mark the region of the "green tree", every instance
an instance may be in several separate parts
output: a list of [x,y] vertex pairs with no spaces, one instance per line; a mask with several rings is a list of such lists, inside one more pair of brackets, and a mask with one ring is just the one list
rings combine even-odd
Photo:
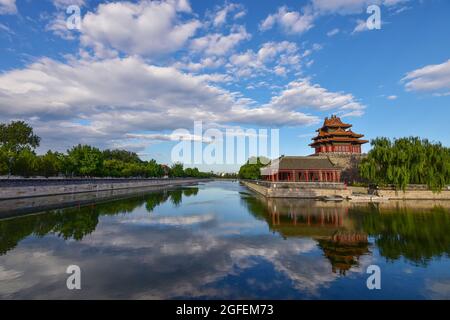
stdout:
[[141,163],[143,162],[136,153],[124,150],[115,149],[113,150],[108,149],[103,151],[103,158],[106,160],[116,160],[121,161],[125,163]]
[[122,161],[114,159],[106,159],[108,160],[104,160],[103,165],[104,174],[103,175],[107,177],[121,177],[126,164]]
[[169,175],[172,177],[183,177],[185,176],[184,167],[182,163],[176,163],[171,166]]
[[164,175],[164,171],[161,165],[160,165],[155,161],[157,160],[152,159],[145,164],[145,172],[147,177],[161,177]]
[[11,169],[13,175],[17,175],[25,177],[29,177],[34,175],[38,172],[39,166],[38,162],[38,158],[34,152],[30,148],[25,148],[18,152],[16,156]]
[[426,184],[431,189],[435,191],[441,190],[445,185],[450,184],[450,149],[442,146],[440,143],[432,143],[425,139],[421,139],[417,137],[411,137],[396,139],[393,141],[387,138],[378,138],[371,141],[372,149],[364,160],[360,163],[359,168],[361,177],[372,183],[380,185],[385,185],[392,184],[398,189],[405,190],[408,184]]
[[28,148],[32,150],[39,146],[40,142],[40,138],[34,134],[32,127],[22,121],[14,121],[9,124],[0,124],[0,147],[4,149],[9,152],[18,153],[24,149]]
[[9,173],[9,160],[8,155],[6,151],[0,148],[0,175],[5,175]]
[[62,172],[63,166],[63,155],[57,152],[53,152],[50,150],[44,155],[39,157],[38,171],[40,175],[42,175],[46,177],[55,176]]
[[145,167],[143,164],[135,163],[125,163],[125,165],[122,171],[122,176],[129,177],[144,177],[145,175]]
[[198,168],[187,168],[183,171],[185,171],[185,175],[188,177],[201,177],[202,175],[203,174],[199,172]]
[[103,155],[101,151],[97,148],[86,145],[80,145],[76,146],[69,150],[68,149],[67,161],[65,165],[66,168],[71,174],[79,176],[100,176],[103,172]]
[[[40,138],[36,135],[35,135],[31,126],[22,121],[14,121],[8,124],[0,124],[0,151],[1,155],[0,160],[0,170],[4,170],[6,166],[8,174],[12,172],[14,167],[17,173],[18,168],[24,172],[32,172],[35,168],[26,169],[22,167],[26,161],[25,158],[30,158],[30,152],[40,145]],[[21,164],[15,164],[19,155],[23,150],[27,150],[21,157]]]
[[239,174],[239,178],[244,179],[254,179],[252,180],[260,179],[261,176],[260,169],[266,165],[270,162],[270,160],[264,157],[258,157],[256,158],[249,158],[249,160],[244,165],[240,167]]

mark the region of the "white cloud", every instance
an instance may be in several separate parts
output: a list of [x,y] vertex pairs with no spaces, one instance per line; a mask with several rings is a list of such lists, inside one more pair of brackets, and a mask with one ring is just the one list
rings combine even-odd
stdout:
[[11,35],[14,35],[15,34],[13,30],[6,25],[5,25],[1,23],[0,24],[0,30],[5,32]]
[[390,95],[386,97],[388,98],[386,99],[391,100],[396,100],[398,97],[395,95]]
[[296,11],[289,11],[286,6],[284,6],[279,8],[277,13],[267,16],[265,20],[260,23],[260,30],[265,31],[270,29],[277,25],[285,32],[289,34],[301,34],[313,27],[314,16],[309,13],[300,13]]
[[276,58],[280,54],[285,53],[291,55],[297,54],[298,50],[296,43],[285,41],[280,42],[267,42],[262,45],[257,54],[258,60],[263,62],[270,61]]
[[214,27],[219,27],[225,24],[227,20],[228,16],[234,13],[233,19],[243,18],[241,17],[245,16],[246,12],[242,5],[241,4],[231,3],[227,3],[216,11],[212,19],[212,23]]
[[200,74],[196,75],[196,78],[199,80],[206,82],[213,83],[217,83],[228,82],[232,81],[232,77],[226,74],[216,73],[210,73],[208,74]]
[[361,32],[367,31],[369,30],[367,26],[367,22],[365,20],[359,19],[357,20],[357,24],[354,29],[352,33],[353,34]]
[[335,0],[331,1],[327,0],[312,0],[312,4],[315,11],[319,12],[321,14],[350,14],[361,13],[368,5],[377,3],[377,0]]
[[[216,215],[211,213],[201,214],[185,216],[158,216],[151,219],[143,218],[145,219],[135,218],[130,218],[126,217],[120,222],[128,224],[138,224],[142,226],[155,225],[173,226],[182,227],[190,226],[198,224],[201,224],[213,221],[217,219]],[[168,246],[163,248],[168,250]]]
[[54,6],[58,8],[59,9],[65,9],[72,5],[81,6],[79,7],[86,5],[86,4],[85,0],[54,0],[52,1],[54,5]]
[[269,105],[273,108],[279,110],[294,110],[311,108],[316,110],[325,111],[333,109],[346,115],[361,115],[365,107],[357,101],[353,95],[340,92],[331,92],[324,88],[316,84],[311,84],[309,80],[303,79],[304,80],[294,81],[289,84],[285,90],[283,90],[279,96],[273,97]]
[[138,54],[148,56],[152,56],[176,51],[182,47],[194,34],[201,24],[197,19],[181,22],[177,13],[190,13],[191,9],[188,2],[184,0],[178,0],[154,1],[142,0],[138,3],[118,2],[100,4],[95,12],[89,12],[83,17],[81,41],[82,45],[93,48],[99,56],[104,56],[109,50],[113,50],[130,54]]
[[16,0],[0,0],[0,14],[15,14],[17,13]]
[[425,66],[425,67],[408,72],[401,82],[405,82],[405,86],[407,91],[414,91],[433,92],[439,94],[450,92],[450,59],[445,62],[440,64],[438,64]]
[[300,126],[317,122],[318,118],[296,110],[285,110],[275,105],[251,106],[255,102],[240,95],[209,84],[208,75],[196,76],[180,72],[174,68],[153,66],[136,57],[99,60],[76,60],[69,63],[64,63],[46,58],[38,61],[22,69],[16,69],[0,75],[0,120],[23,119],[29,121],[43,139],[43,148],[54,147],[59,150],[63,150],[78,142],[93,144],[101,147],[126,137],[126,134],[187,128],[191,128],[196,120],[218,124],[236,123],[268,126],[287,125]]
[[333,29],[328,32],[327,31],[327,36],[330,37],[331,37],[338,34],[340,31],[340,29],[339,28],[335,28]]
[[63,12],[59,11],[52,17],[50,22],[46,25],[45,29],[48,31],[52,31],[54,35],[61,37],[62,39],[69,40],[74,40],[75,38],[76,32],[67,28],[67,25],[65,11]]
[[202,59],[198,62],[186,61],[176,62],[173,66],[178,69],[186,70],[194,72],[200,71],[206,69],[211,69],[218,68],[224,65],[225,64],[225,60],[224,58],[212,57],[207,57]]
[[383,5],[388,6],[396,6],[396,5],[408,2],[410,0],[385,0],[381,3],[383,3]]
[[216,27],[224,24],[226,21],[228,11],[228,7],[226,7],[219,11],[218,11],[213,21],[213,25]]
[[286,75],[287,72],[285,67],[281,66],[276,66],[274,70],[274,72],[278,75],[282,76]]
[[214,55],[221,56],[226,54],[233,50],[240,42],[250,39],[251,35],[246,31],[245,27],[241,26],[237,26],[231,30],[230,34],[225,35],[218,33],[209,34],[205,36],[197,38],[192,40],[191,45],[191,49],[196,52],[200,52],[208,56]]
[[279,75],[284,75],[287,71],[285,66],[289,66],[291,70],[296,70],[297,72],[300,68],[300,62],[301,58],[296,43],[285,41],[280,42],[267,42],[262,45],[258,51],[248,50],[242,53],[236,53],[230,57],[230,63],[227,65],[229,73],[239,77],[254,77],[263,73],[272,72]]
[[240,11],[234,15],[234,19],[238,19],[243,18],[247,14],[246,10],[241,10],[243,11]]
[[[365,12],[370,5],[383,5],[392,9],[397,9],[397,5],[410,1],[408,0],[322,0],[311,0],[311,2],[302,8],[302,12],[294,11],[289,11],[286,6],[280,7],[276,13],[268,15],[259,25],[259,30],[264,31],[271,29],[277,25],[287,34],[302,34],[310,29],[314,26],[314,22],[319,16],[338,14],[342,15],[355,14],[359,14]],[[363,26],[360,22],[353,32],[365,31]],[[327,33],[328,36],[336,35],[340,30],[336,28]]]
[[313,10],[318,14],[339,14],[343,15],[350,14],[356,14],[360,13],[365,12],[368,6],[373,5],[384,5],[388,7],[392,7],[410,0],[332,0],[334,1],[326,0],[312,0]]
[[53,4],[56,8],[55,12],[49,17],[50,20],[45,27],[46,31],[50,31],[54,33],[53,34],[66,40],[75,40],[79,32],[75,30],[71,30],[67,28],[67,20],[68,16],[66,13],[67,8],[74,5],[77,6],[82,7],[86,5],[85,0],[53,0]]
[[195,141],[206,142],[210,142],[213,140],[206,138],[208,137],[199,136],[187,133],[175,133],[167,134],[158,133],[154,134],[126,134],[126,138],[137,139],[151,140],[158,141]]

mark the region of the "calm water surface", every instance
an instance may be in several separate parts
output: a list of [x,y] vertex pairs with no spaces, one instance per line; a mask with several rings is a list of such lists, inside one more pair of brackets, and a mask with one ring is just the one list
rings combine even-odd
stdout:
[[[391,202],[379,205],[317,202],[282,199],[267,200],[252,193],[238,183],[216,181],[193,187],[189,187],[79,208],[62,209],[18,218],[0,220],[0,298],[53,298],[60,299],[83,298],[169,299],[184,298],[194,299],[207,298],[332,299],[383,299],[387,298],[426,299],[450,299],[450,203],[422,202]],[[66,267],[74,264],[80,266],[82,274],[81,290],[69,291],[66,287]],[[366,285],[368,265],[377,264],[381,269],[381,290],[368,290]]]

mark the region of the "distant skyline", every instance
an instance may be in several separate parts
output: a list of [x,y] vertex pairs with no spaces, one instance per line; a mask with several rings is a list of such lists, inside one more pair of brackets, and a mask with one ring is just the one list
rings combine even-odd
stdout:
[[[154,158],[161,163],[170,163],[171,149],[176,143],[171,131],[181,128],[193,131],[195,121],[203,121],[205,128],[280,128],[280,155],[306,155],[314,152],[308,145],[325,117],[336,114],[369,140],[379,136],[395,137],[417,136],[450,145],[449,123],[450,115],[450,2],[445,0],[384,0],[230,1],[168,0],[164,1],[0,0],[0,122],[23,120],[29,123],[42,138],[40,153],[49,149],[63,151],[78,143],[90,144],[100,148],[121,148],[136,152],[144,159]],[[366,23],[368,18],[367,7],[376,4],[381,10],[381,29],[368,30]],[[81,8],[81,29],[68,30],[66,20],[72,16],[65,11],[71,4]],[[233,171],[232,167],[200,166],[204,170]],[[371,148],[366,143],[363,152]]]

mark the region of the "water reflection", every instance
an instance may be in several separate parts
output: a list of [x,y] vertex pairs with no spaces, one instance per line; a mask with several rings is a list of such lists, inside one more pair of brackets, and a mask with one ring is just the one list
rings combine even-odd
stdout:
[[68,208],[37,214],[14,218],[0,220],[0,255],[4,254],[15,247],[21,240],[31,235],[39,237],[43,237],[49,234],[54,234],[66,240],[81,240],[87,235],[95,231],[99,221],[99,216],[108,216],[131,213],[137,208],[145,204],[146,210],[150,213],[159,205],[169,200],[176,206],[182,205],[182,195],[187,197],[196,195],[198,192],[198,187],[190,187],[167,191],[152,193],[143,196],[82,207]]
[[260,219],[265,219],[271,230],[278,232],[284,237],[310,237],[317,240],[320,247],[332,264],[334,273],[337,269],[342,274],[352,266],[358,264],[358,257],[370,253],[368,237],[372,236],[381,255],[389,260],[395,260],[403,258],[415,264],[426,265],[431,259],[450,255],[450,203],[442,202],[430,203],[426,206],[418,207],[414,201],[400,202],[356,204],[346,203],[332,203],[312,201],[300,201],[292,199],[268,199],[258,196],[248,196],[243,199],[251,213]]
[[374,238],[381,255],[385,257],[389,260],[396,260],[402,257],[413,263],[425,266],[433,259],[443,257],[449,257],[450,253],[450,210],[442,205],[436,205],[426,208],[419,208],[411,206],[402,206],[401,203],[394,203],[389,206],[383,206],[369,205],[364,207],[354,208],[349,210],[350,217],[355,220],[358,226],[368,234]]
[[[63,209],[0,221],[0,298],[255,298],[283,299],[290,298],[441,298],[450,296],[450,262],[448,258],[450,246],[450,203],[412,203],[392,202],[377,205],[367,204],[332,203],[286,199],[267,199],[257,196],[235,183],[213,182],[205,185],[147,194],[132,198],[78,208]],[[83,290],[77,292],[65,289],[66,276],[65,269],[69,264],[79,264],[83,271]],[[365,268],[370,264],[379,264],[383,271],[383,290],[379,292],[367,291]]]
[[270,229],[277,232],[286,238],[293,237],[309,237],[317,241],[318,245],[323,252],[325,257],[330,261],[332,272],[344,275],[352,267],[359,265],[359,257],[370,253],[367,233],[356,225],[354,220],[349,217],[349,207],[334,203],[319,202],[311,200],[305,200],[301,201],[293,199],[268,199],[258,196],[243,197],[243,198],[249,209],[255,216],[266,221]]

